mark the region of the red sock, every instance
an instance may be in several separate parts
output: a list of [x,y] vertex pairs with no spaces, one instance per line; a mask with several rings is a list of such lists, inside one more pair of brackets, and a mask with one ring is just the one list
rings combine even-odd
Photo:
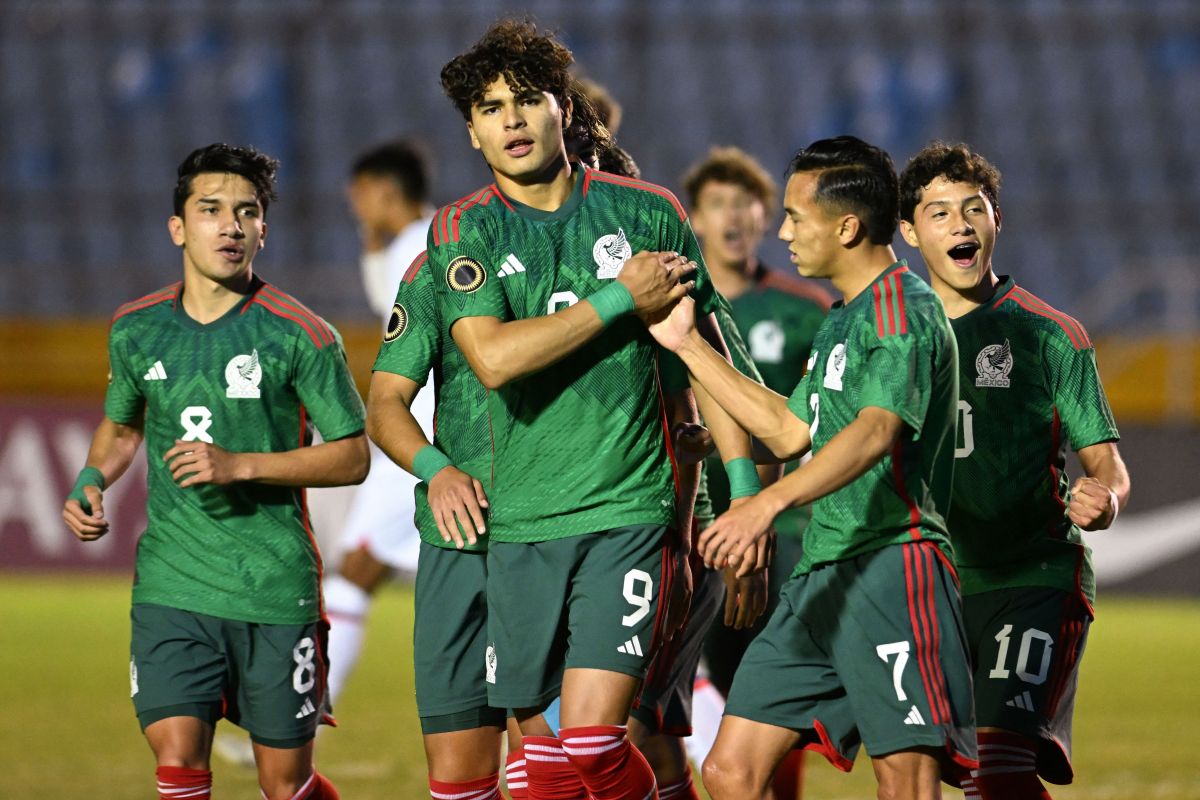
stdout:
[[336,789],[330,781],[318,772],[314,771],[311,777],[290,800],[339,800],[340,796]]
[[777,800],[795,800],[801,796],[804,770],[804,750],[794,749],[787,754],[777,769],[773,778],[772,786]]
[[628,742],[625,726],[591,726],[559,730],[564,750],[593,800],[659,800],[653,772],[643,755]]
[[980,768],[971,774],[980,800],[1053,800],[1037,776],[1037,744],[1026,737],[1006,732],[979,732],[978,737]]
[[563,751],[563,743],[556,737],[524,736],[522,749],[524,753],[528,800],[588,800],[587,792],[576,770]]
[[693,783],[692,776],[690,770],[682,779],[674,783],[660,787],[658,791],[660,800],[701,800],[700,796],[697,791]]
[[156,768],[157,787],[160,800],[211,800],[212,777],[211,771],[169,766],[160,766]]
[[981,800],[975,781],[974,777],[962,778],[960,786],[964,793],[964,800]]
[[465,782],[446,782],[429,779],[430,792],[432,800],[501,800],[499,788],[499,774],[495,773],[487,777]]
[[505,769],[505,783],[510,797],[514,800],[528,800],[528,781],[526,761],[523,749],[519,748],[510,751],[506,758]]

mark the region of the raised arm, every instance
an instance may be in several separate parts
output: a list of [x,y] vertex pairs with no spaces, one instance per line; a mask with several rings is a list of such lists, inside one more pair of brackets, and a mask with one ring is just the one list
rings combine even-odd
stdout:
[[629,312],[650,313],[669,307],[692,288],[693,283],[680,281],[690,272],[689,262],[675,254],[641,252],[629,259],[614,282],[579,302],[543,316],[507,321],[490,316],[463,317],[452,325],[452,336],[481,382],[491,390],[547,367],[573,352],[596,336],[612,321]]
[[103,491],[123,474],[132,462],[143,439],[143,420],[122,424],[105,417],[95,431],[85,465],[64,505],[62,513],[65,522],[77,538],[86,541],[96,540],[108,532],[109,524],[103,513]]

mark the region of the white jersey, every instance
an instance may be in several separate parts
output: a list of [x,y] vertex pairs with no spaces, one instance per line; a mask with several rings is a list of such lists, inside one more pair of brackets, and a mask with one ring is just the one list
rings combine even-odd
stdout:
[[[372,444],[370,470],[367,478],[355,491],[341,534],[341,546],[347,550],[366,548],[377,560],[394,568],[412,572],[416,570],[420,541],[414,521],[415,509],[414,492],[418,479],[398,466],[380,450]],[[425,217],[405,227],[384,250],[364,255],[361,262],[364,287],[372,310],[387,324],[400,282],[413,261],[425,248],[427,231],[433,217]],[[431,442],[435,401],[432,374],[413,402],[411,411]]]

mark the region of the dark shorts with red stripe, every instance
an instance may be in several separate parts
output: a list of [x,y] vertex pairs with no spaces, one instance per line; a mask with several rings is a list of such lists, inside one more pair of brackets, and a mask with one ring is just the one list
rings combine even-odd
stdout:
[[1074,777],[1070,759],[1072,722],[1079,668],[1092,618],[1091,611],[1081,594],[1047,587],[1017,587],[964,596],[963,605],[967,635],[975,668],[974,683],[978,726],[1004,729],[1027,737],[1038,744],[1037,771],[1049,783],[1070,784]]
[[725,714],[790,729],[801,734],[800,747],[822,753],[834,766],[849,772],[861,744],[872,757],[929,746],[943,753],[942,779],[955,786],[968,769],[977,766],[971,680],[958,588],[952,571],[937,547],[926,541],[891,546],[814,568],[810,573],[795,576],[781,590],[781,601],[764,630],[749,647],[734,679]]
[[722,609],[725,592],[724,582],[719,571],[705,568],[698,556],[692,560],[693,596],[687,620],[682,631],[661,648],[650,669],[640,697],[630,715],[654,732],[672,736],[689,736],[692,732],[692,705],[695,678],[707,635]]
[[326,625],[323,621],[301,624],[264,624],[225,619],[153,604],[132,605],[131,691],[137,717],[143,729],[163,719],[178,716],[196,717],[214,726],[222,716],[247,730],[254,741],[273,748],[297,748],[314,738],[318,723],[327,720],[326,675]]
[[548,541],[527,543],[489,542],[487,561],[488,642],[486,679],[491,707],[520,709],[544,707],[559,694],[565,668],[601,669],[644,678],[659,645],[674,569],[674,535],[663,525],[635,525]]

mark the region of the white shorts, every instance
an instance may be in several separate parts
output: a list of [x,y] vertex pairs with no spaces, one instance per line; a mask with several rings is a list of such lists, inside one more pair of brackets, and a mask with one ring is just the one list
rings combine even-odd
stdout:
[[[397,465],[377,447],[371,444],[370,473],[363,483],[357,487],[345,519],[340,538],[340,545],[344,552],[364,548],[377,560],[395,569],[416,572],[420,540],[414,521],[415,511],[414,490],[419,480]],[[435,396],[430,379],[417,395],[411,410],[427,436],[431,437]]]

